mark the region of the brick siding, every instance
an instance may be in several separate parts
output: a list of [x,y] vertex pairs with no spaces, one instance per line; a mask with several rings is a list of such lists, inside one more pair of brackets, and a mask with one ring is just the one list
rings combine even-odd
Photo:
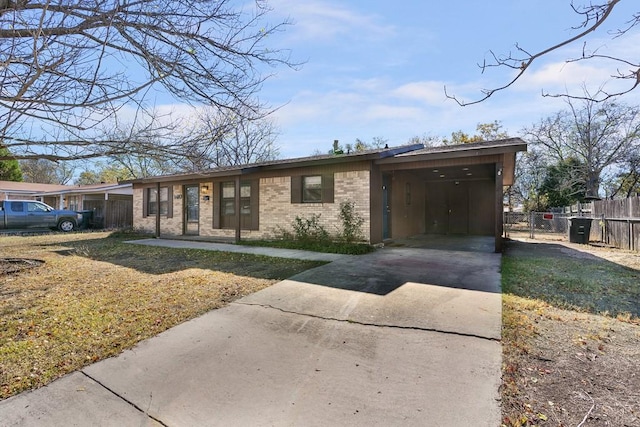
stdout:
[[[291,225],[296,217],[309,218],[314,214],[320,214],[320,222],[330,234],[335,235],[342,231],[339,216],[341,202],[355,202],[356,212],[364,218],[362,230],[366,242],[370,240],[370,174],[368,170],[340,172],[334,173],[334,203],[291,203],[291,176],[261,178],[259,184],[259,230],[242,230],[242,239],[258,239],[275,237],[283,230],[292,231]],[[206,184],[209,188],[210,201],[200,200],[200,217],[199,236],[233,238],[236,230],[213,229],[213,197],[219,197],[212,194],[212,182],[202,182],[201,187]],[[182,187],[176,184],[173,188],[173,218],[161,217],[161,235],[183,235],[182,222],[182,199],[176,199],[175,195],[182,193]],[[135,188],[134,193],[134,228],[155,232],[156,216],[143,217],[143,188]]]

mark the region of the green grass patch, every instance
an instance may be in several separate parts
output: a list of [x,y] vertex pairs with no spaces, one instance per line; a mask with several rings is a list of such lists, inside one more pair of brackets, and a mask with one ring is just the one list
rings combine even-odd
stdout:
[[526,298],[540,299],[560,308],[575,309],[595,313],[605,312],[614,316],[624,313],[640,316],[640,272],[596,257],[585,258],[549,256],[533,253],[510,255],[508,251],[502,260],[502,286],[503,292]]
[[242,245],[268,247],[292,249],[305,250],[317,252],[356,255],[366,254],[375,251],[375,247],[368,244],[360,243],[354,243],[340,242],[325,240],[293,240],[284,239],[280,240],[248,240],[240,242]]

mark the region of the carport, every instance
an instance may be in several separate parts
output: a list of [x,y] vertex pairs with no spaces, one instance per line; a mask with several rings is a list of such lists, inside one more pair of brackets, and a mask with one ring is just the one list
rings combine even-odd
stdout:
[[440,147],[431,147],[377,160],[372,173],[371,207],[372,241],[384,241],[390,239],[400,239],[419,234],[450,235],[493,236],[495,241],[494,251],[502,252],[503,210],[503,196],[505,188],[513,184],[516,152],[526,150],[526,143],[518,137],[509,139]]

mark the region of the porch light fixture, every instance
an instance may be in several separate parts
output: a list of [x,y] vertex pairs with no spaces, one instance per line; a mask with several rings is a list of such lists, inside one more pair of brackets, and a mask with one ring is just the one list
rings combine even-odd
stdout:
[[203,185],[201,188],[201,189],[203,193],[207,193],[209,190],[209,186],[207,185]]
[[182,199],[182,194],[175,194],[174,198],[180,200],[178,199]]

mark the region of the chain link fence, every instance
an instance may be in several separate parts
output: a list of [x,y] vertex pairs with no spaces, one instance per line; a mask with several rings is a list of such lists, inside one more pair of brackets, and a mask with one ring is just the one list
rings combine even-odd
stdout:
[[591,218],[587,216],[580,216],[573,213],[528,212],[504,212],[504,231],[505,237],[517,236],[521,236],[525,235],[530,238],[570,239],[570,234],[583,232],[584,228],[577,230],[575,229],[576,225],[572,220],[574,218],[583,218],[583,220],[591,220],[590,227],[587,227],[589,235],[585,236],[587,242],[590,240],[601,241],[601,236],[600,229],[599,218]]

